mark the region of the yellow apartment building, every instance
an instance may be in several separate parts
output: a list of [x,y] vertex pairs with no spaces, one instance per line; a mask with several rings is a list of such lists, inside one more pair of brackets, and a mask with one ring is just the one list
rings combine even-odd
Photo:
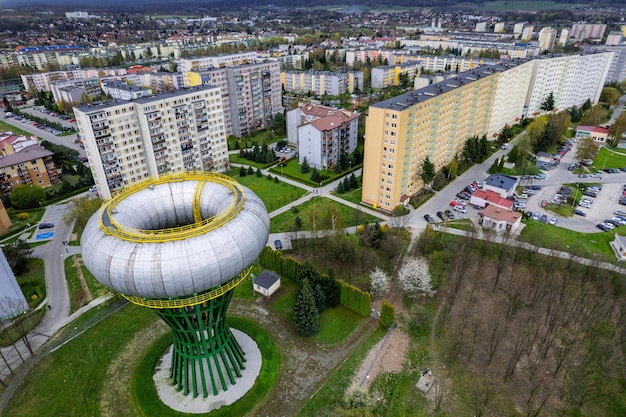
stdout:
[[362,202],[388,212],[404,200],[403,196],[411,196],[424,187],[420,176],[423,162],[428,156],[438,171],[461,152],[468,137],[485,134],[490,126],[491,110],[494,100],[500,68],[485,67],[460,74],[456,78],[443,81],[370,106],[366,123]]

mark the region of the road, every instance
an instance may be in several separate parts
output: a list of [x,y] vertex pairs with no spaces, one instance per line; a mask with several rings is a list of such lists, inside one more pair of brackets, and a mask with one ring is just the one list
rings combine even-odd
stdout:
[[42,139],[53,143],[66,146],[77,151],[84,156],[85,154],[84,150],[80,146],[80,144],[74,142],[78,134],[74,134],[66,136],[55,136],[49,132],[45,131],[23,121],[21,121],[11,118],[6,118],[4,110],[0,110],[0,120],[16,127]]

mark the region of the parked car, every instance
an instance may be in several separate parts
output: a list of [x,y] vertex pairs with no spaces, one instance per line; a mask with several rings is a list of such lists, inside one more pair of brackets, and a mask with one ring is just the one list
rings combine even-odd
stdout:
[[465,200],[469,200],[471,196],[465,191],[460,191],[456,196],[461,199]]
[[546,200],[542,200],[541,203],[541,207],[545,207],[543,208],[547,207],[548,203],[548,201]]
[[516,201],[513,206],[516,208],[526,208],[526,205],[524,201]]
[[426,214],[425,216],[424,214],[424,218],[428,223],[432,224],[436,223],[435,219],[431,216],[428,214]]
[[554,225],[556,225],[558,221],[557,217],[553,217],[549,220],[549,224]]
[[547,215],[545,214],[541,216],[540,221],[542,223],[547,223],[548,219]]
[[573,212],[573,214],[578,215],[584,217],[586,217],[586,213],[584,211],[577,209],[576,208]]
[[445,213],[448,218],[448,219],[453,220],[455,219],[455,217],[454,213],[450,210],[446,210]]
[[40,223],[38,227],[40,229],[45,229],[54,228],[54,224],[52,223]]
[[541,189],[541,186],[539,185],[530,185],[526,188],[530,190],[534,190],[536,191]]
[[587,178],[587,174],[582,173],[577,176],[580,178]]
[[546,177],[547,177],[545,173],[540,173],[535,175],[535,179],[540,180],[546,179]]
[[607,225],[603,223],[600,223],[596,225],[597,228],[603,231],[608,232],[610,230],[611,230]]
[[539,212],[534,212],[532,216],[532,220],[539,220],[540,216]]
[[281,240],[276,240],[274,241],[274,245],[276,249],[277,250],[282,250],[283,248]]
[[436,214],[442,221],[445,220],[445,217],[443,212],[442,211],[438,211]]
[[465,202],[457,200],[452,200],[449,205],[452,207],[455,207],[457,205],[465,205]]
[[466,207],[462,205],[456,205],[453,209],[456,211],[463,213],[466,213],[467,211]]

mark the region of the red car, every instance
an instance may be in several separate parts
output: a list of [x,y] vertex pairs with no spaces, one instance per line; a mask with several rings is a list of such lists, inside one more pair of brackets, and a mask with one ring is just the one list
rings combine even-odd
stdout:
[[545,207],[543,208],[547,207],[548,203],[548,201],[546,200],[542,200],[541,203],[541,207]]

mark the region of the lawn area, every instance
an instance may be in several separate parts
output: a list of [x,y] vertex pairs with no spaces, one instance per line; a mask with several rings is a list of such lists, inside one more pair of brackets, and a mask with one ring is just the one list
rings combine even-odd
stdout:
[[271,180],[264,176],[258,178],[256,174],[239,177],[239,169],[233,169],[227,174],[235,179],[241,184],[249,188],[259,196],[265,205],[267,210],[270,212],[275,210],[298,199],[306,194],[306,190],[280,181]]
[[626,150],[614,148],[609,149],[602,147],[594,161],[594,167],[598,169],[609,168],[615,168],[626,167]]
[[[350,190],[350,191],[343,193],[332,192],[332,194],[340,198],[353,203],[355,204],[359,204],[361,203],[362,191],[362,187],[358,187],[360,188]],[[360,176],[358,179],[360,184],[361,182]]]
[[367,355],[369,351],[385,334],[385,330],[379,328],[368,335],[350,354],[344,363],[337,369],[332,374],[321,388],[305,405],[296,416],[302,417],[317,416],[329,416],[336,415],[336,408],[343,405],[343,398],[345,391],[350,384],[357,370]]
[[43,259],[37,258],[28,258],[28,271],[16,277],[17,281],[21,288],[31,308],[35,307],[45,298],[46,294],[44,263]]
[[45,210],[43,209],[17,210],[9,209],[7,212],[11,221],[11,225],[7,234],[0,237],[4,239],[15,233],[17,235],[6,241],[9,243],[17,239],[23,230],[28,227],[27,224],[33,225],[40,221]]
[[[311,180],[312,169],[307,173],[301,173],[301,166],[297,158],[293,158],[286,161],[277,166],[271,167],[269,171],[277,175],[282,175],[310,186],[319,186],[320,184]],[[344,176],[349,174],[349,172],[345,171],[339,174],[336,174],[328,170],[319,170],[320,177],[322,178],[322,184],[326,184]],[[353,169],[359,168],[357,166]]]
[[[302,230],[316,230],[332,229],[332,216],[337,215],[335,222],[335,229],[353,226],[366,223],[373,223],[380,219],[374,216],[364,213],[360,210],[341,204],[329,199],[321,197],[315,197],[310,200],[305,202],[297,207],[297,212],[290,210],[280,214],[272,218],[270,233],[274,233],[287,232],[291,231],[296,224],[296,218],[300,218],[302,222]],[[315,220],[315,227],[312,226]]]
[[117,313],[106,318],[95,326],[85,331],[81,336],[70,341],[52,353],[40,359],[39,363],[29,373],[24,382],[16,392],[5,410],[4,415],[13,417],[42,415],[71,417],[96,416],[101,415],[101,406],[99,394],[107,378],[106,373],[112,361],[117,357],[133,334],[144,329],[151,321],[158,320],[153,312],[148,309],[129,304]]
[[342,306],[333,308],[327,308],[321,313],[319,318],[320,326],[320,331],[311,338],[319,344],[334,344],[340,342],[350,335],[364,318]]
[[596,259],[597,254],[605,260],[612,262],[615,258],[612,250],[608,243],[615,238],[614,233],[601,232],[597,233],[583,233],[569,230],[544,224],[534,221],[525,221],[525,226],[522,230],[518,239],[540,247],[565,251],[581,257],[592,259]]
[[472,232],[476,230],[473,223],[468,219],[454,219],[456,220],[451,220],[447,222],[446,221],[446,226],[450,228],[467,231],[472,231]]
[[271,129],[267,129],[259,132],[252,136],[247,136],[240,138],[236,136],[230,136],[227,138],[228,148],[230,150],[240,149],[239,144],[243,149],[254,147],[252,146],[257,145],[261,146],[264,142],[268,145],[282,139],[286,139],[286,137],[281,137],[280,135],[276,135]]
[[[254,340],[261,351],[261,355],[263,359],[260,372],[252,388],[240,399],[231,405],[222,407],[209,413],[195,414],[205,416],[218,417],[241,416],[245,415],[261,401],[274,385],[280,369],[281,358],[280,353],[270,333],[251,321],[246,319],[235,317],[228,317],[228,325],[247,334]],[[140,362],[134,376],[131,389],[134,403],[138,409],[139,415],[146,416],[157,416],[180,417],[189,416],[190,414],[174,411],[162,403],[157,394],[153,384],[153,374],[155,366],[166,348],[173,342],[170,334],[166,334],[153,344]]]

